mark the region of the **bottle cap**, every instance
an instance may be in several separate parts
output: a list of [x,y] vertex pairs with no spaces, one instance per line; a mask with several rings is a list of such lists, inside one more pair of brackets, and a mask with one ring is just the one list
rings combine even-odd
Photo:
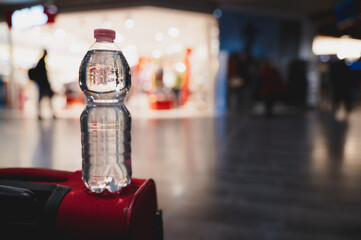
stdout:
[[115,31],[110,29],[95,29],[94,32],[94,38],[99,41],[113,41],[115,39],[115,35],[116,35]]

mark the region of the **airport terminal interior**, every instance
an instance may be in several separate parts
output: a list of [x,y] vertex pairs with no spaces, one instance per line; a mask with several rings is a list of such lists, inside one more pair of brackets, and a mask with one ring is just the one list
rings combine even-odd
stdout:
[[[153,179],[156,185],[158,208],[162,210],[164,240],[188,239],[192,240],[205,239],[320,240],[361,240],[361,59],[361,0],[342,0],[302,1],[292,4],[288,1],[247,0],[183,1],[142,1],[138,4],[131,1],[104,0],[100,1],[64,1],[0,0],[0,168],[39,168],[72,171],[82,170],[82,139],[80,117],[87,103],[86,97],[79,87],[79,67],[84,56],[94,41],[93,32],[95,28],[115,29],[116,35],[115,42],[122,51],[130,66],[132,85],[124,101],[131,114],[131,161],[133,178]],[[28,70],[35,66],[45,50],[47,50],[45,61],[48,77],[53,94],[42,98],[37,83],[29,79]],[[37,18],[40,10],[39,22],[28,20]]]

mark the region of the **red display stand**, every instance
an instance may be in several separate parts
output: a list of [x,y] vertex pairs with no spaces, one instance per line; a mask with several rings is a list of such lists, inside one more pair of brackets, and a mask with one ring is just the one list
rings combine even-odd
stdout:
[[172,109],[173,107],[173,102],[169,100],[167,101],[157,101],[149,102],[149,105],[150,109],[155,110],[161,110]]

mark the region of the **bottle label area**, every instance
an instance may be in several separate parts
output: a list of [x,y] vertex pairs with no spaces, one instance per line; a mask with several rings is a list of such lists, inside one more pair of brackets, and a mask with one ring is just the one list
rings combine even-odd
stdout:
[[120,74],[119,74],[117,69],[113,67],[104,65],[100,65],[98,64],[93,66],[89,67],[88,72],[88,80],[87,85],[90,90],[94,90],[98,92],[106,92],[113,91],[118,88],[120,83],[119,78]]

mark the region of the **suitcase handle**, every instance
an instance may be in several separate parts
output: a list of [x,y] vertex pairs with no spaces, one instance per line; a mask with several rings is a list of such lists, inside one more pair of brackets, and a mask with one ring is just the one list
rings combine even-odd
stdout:
[[39,211],[39,203],[38,199],[34,193],[30,190],[23,188],[12,186],[4,185],[0,185],[0,203],[1,215],[0,222],[5,225],[12,224],[20,224],[29,226],[31,225],[35,225],[38,221],[36,213]]
[[45,182],[63,182],[67,181],[72,174],[71,172],[66,171],[62,171],[50,169],[42,168],[3,168],[5,169],[0,169],[0,179],[16,180],[21,181]]
[[5,232],[17,237],[14,238],[19,240],[21,236],[45,234],[51,233],[55,230],[56,219],[58,208],[66,194],[70,191],[70,187],[56,184],[43,184],[31,182],[14,180],[0,180],[0,232]]

